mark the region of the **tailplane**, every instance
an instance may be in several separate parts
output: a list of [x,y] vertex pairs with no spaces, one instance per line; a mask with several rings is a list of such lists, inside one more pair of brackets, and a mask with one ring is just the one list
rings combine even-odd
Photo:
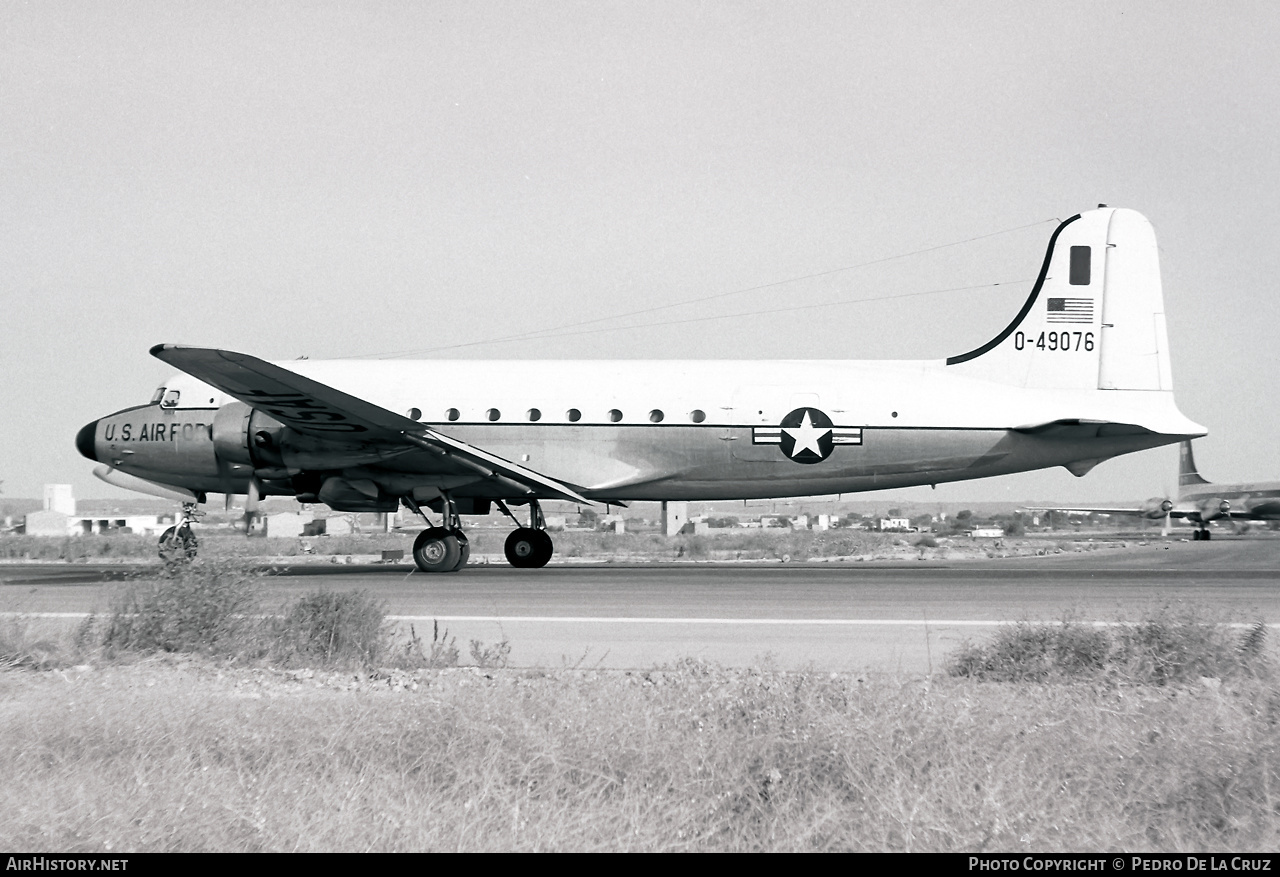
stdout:
[[1172,391],[1172,383],[1156,239],[1151,225],[1140,213],[1126,209],[1100,208],[1071,217],[1053,231],[1037,281],[1017,316],[1002,332],[981,347],[947,360],[945,364],[966,375],[1027,388],[1075,390],[1125,390]]

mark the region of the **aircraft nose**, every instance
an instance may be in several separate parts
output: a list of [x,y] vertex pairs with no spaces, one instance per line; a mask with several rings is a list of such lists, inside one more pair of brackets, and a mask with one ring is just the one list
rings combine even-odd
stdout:
[[93,461],[97,461],[95,446],[95,437],[99,421],[95,420],[82,427],[77,433],[75,442],[77,448],[81,455]]

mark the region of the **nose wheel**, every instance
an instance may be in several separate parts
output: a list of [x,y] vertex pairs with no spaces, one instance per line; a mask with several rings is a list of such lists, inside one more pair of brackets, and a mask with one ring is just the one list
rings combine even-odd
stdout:
[[199,518],[202,514],[194,503],[184,503],[181,517],[176,525],[165,530],[159,540],[158,550],[160,558],[167,564],[171,566],[188,562],[194,559],[198,552],[198,541],[191,529],[191,523]]

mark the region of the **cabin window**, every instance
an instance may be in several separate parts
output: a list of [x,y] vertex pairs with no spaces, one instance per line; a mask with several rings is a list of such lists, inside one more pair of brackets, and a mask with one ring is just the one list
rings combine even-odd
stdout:
[[532,408],[527,411],[527,419],[531,422],[536,422],[540,420],[542,416],[542,414],[540,410],[536,408]]
[[460,417],[460,413],[458,409],[454,408],[448,408],[446,411],[446,418],[450,421],[457,421]]
[[609,420],[615,423],[621,421],[623,416],[621,411],[617,409],[611,409],[608,413]]
[[566,413],[566,419],[571,422],[578,422],[581,418],[581,411],[575,408],[571,408]]
[[150,404],[156,404],[160,403],[164,396],[166,388],[162,386],[155,391],[150,401]]
[[654,409],[649,412],[649,421],[653,423],[659,423],[663,421],[664,417],[664,413],[658,409]]
[[177,406],[180,396],[180,390],[169,390],[165,393],[161,403],[161,407],[166,408],[174,408]]
[[695,409],[688,413],[690,421],[694,423],[701,423],[705,421],[706,417],[705,412],[699,409]]
[[1091,281],[1091,248],[1087,246],[1071,246],[1070,251],[1070,285],[1089,285]]
[[495,408],[489,408],[486,413],[487,419],[492,422],[498,421],[500,419],[501,415],[500,411]]
[[405,413],[409,420],[419,421],[421,418],[421,410],[415,407],[416,408],[411,408]]

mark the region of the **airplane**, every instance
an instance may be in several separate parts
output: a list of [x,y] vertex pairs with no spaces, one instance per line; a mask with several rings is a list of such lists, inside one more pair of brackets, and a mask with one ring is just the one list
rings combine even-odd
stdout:
[[1095,513],[1140,516],[1155,520],[1164,519],[1167,535],[1169,518],[1186,519],[1198,525],[1192,537],[1195,542],[1211,540],[1210,522],[1217,520],[1280,520],[1280,481],[1215,484],[1204,479],[1197,470],[1190,439],[1180,444],[1179,469],[1179,494],[1176,500],[1165,497],[1156,497],[1148,500],[1139,508],[1029,507],[1027,511]]
[[[1052,232],[1037,279],[1020,310],[994,338],[967,352],[935,361],[788,360],[784,361],[269,361],[227,350],[159,344],[150,353],[182,371],[157,389],[150,402],[86,423],[75,445],[108,483],[181,500],[192,513],[208,493],[279,496],[350,512],[392,512],[403,506],[425,520],[412,552],[422,572],[453,572],[465,566],[470,548],[459,517],[500,511],[515,523],[504,547],[507,560],[518,568],[541,568],[555,552],[540,505],[550,499],[621,505],[636,501],[736,500],[846,493],[966,480],[1059,466],[1081,477],[1105,459],[1206,434],[1178,410],[1174,397],[1155,234],[1140,212],[1101,206],[1066,219]],[[527,524],[515,518],[512,507],[528,506]]]

